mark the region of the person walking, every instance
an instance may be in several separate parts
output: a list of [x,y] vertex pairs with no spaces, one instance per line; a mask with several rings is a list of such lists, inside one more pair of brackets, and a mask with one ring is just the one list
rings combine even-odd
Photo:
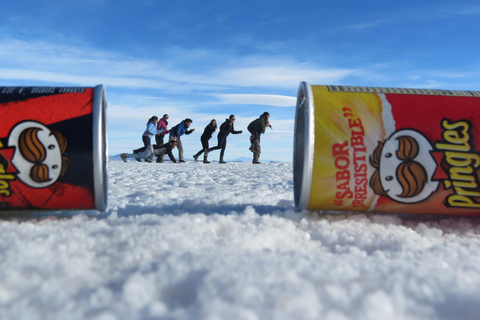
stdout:
[[225,120],[225,121],[220,127],[220,129],[218,135],[217,134],[218,143],[216,147],[209,148],[208,151],[209,153],[214,150],[218,150],[221,149],[219,163],[223,163],[222,164],[226,163],[224,160],[224,154],[226,147],[226,142],[227,138],[230,133],[235,134],[240,134],[244,131],[235,131],[234,127],[234,123],[236,119],[234,115],[232,113],[229,118]]
[[[186,119],[182,121],[174,127],[171,129],[170,134],[170,138],[169,136],[170,141],[175,140],[177,141],[177,147],[179,154],[179,160],[178,162],[182,163],[186,161],[184,161],[183,152],[183,148],[182,143],[180,137],[185,134],[188,135],[195,131],[195,129],[189,129],[190,126],[193,121],[191,119],[187,118]],[[162,159],[163,161],[163,156]],[[157,161],[160,162],[162,161]]]
[[[156,129],[156,125],[158,121],[158,117],[156,116],[152,116],[148,121],[146,127],[146,129],[142,135],[142,140],[145,146],[135,150],[133,150],[134,155],[135,154],[142,154],[146,152],[148,155],[152,153],[153,153],[153,148],[151,148],[151,136],[154,136],[164,131],[165,129],[163,128],[159,130]],[[135,157],[137,161],[141,162],[140,158],[142,158],[140,155],[139,157]],[[145,157],[145,162],[150,162],[152,161],[146,158]]]
[[252,164],[260,164],[259,159],[261,151],[260,142],[260,138],[261,134],[265,133],[265,127],[269,127],[273,129],[269,121],[270,115],[268,112],[264,112],[261,116],[253,121],[249,124],[247,129],[251,134],[250,139],[251,145],[249,149],[253,154],[253,159]]
[[208,160],[208,154],[209,142],[208,142],[212,137],[213,133],[215,132],[217,128],[217,124],[215,119],[212,119],[210,123],[206,126],[203,133],[201,137],[202,149],[198,152],[192,157],[197,161],[198,161],[198,157],[203,153],[204,153],[204,158],[203,163],[210,163]]
[[169,116],[167,115],[169,114],[164,114],[162,118],[158,121],[157,126],[157,130],[164,128],[165,130],[155,136],[156,145],[159,146],[163,144],[164,144],[164,136],[170,132],[171,131],[167,129]]
[[145,151],[141,153],[134,153],[130,154],[124,153],[120,155],[121,158],[125,163],[127,158],[145,158],[145,162],[152,162],[155,156],[168,155],[172,162],[176,163],[177,162],[172,154],[172,150],[176,147],[177,143],[176,140],[172,140],[165,144],[157,145],[153,145],[153,154],[149,148]]

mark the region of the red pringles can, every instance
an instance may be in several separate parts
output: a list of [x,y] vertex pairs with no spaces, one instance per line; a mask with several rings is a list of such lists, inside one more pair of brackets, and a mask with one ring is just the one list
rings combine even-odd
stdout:
[[294,196],[297,209],[337,211],[383,212],[415,214],[480,215],[480,186],[479,171],[480,165],[480,92],[469,91],[435,90],[314,85],[302,82],[298,91],[296,113],[294,147]]
[[23,210],[94,210],[105,211],[107,202],[107,165],[106,100],[103,84],[95,87],[0,87],[0,211]]

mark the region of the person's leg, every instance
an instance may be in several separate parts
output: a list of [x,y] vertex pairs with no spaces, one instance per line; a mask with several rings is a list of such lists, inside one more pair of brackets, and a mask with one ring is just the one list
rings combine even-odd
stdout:
[[145,158],[145,162],[153,162],[154,159],[155,161],[155,155],[153,147],[153,145],[150,145],[147,150],[151,151],[150,152],[150,154],[146,157]]
[[[155,137],[156,145],[159,146],[163,144],[164,144],[164,136],[160,135],[155,135]],[[159,156],[157,156],[157,158],[156,162],[163,162],[163,157]],[[155,155],[153,155],[153,160],[155,157]]]
[[220,158],[219,163],[227,163],[224,160],[224,154],[226,146],[226,139],[227,138],[223,139],[221,147]]
[[204,158],[203,163],[210,163],[208,160],[208,156],[209,150],[207,147],[204,151]]
[[[164,154],[157,156],[157,161],[155,162],[159,163],[163,163],[164,161],[165,154]],[[174,139],[173,138],[173,137],[169,136],[169,138],[168,142],[169,142]],[[163,144],[163,140],[162,138],[162,142]]]
[[147,149],[150,144],[150,137],[144,136],[142,136],[142,142],[144,143],[144,147],[142,147],[138,149],[133,150],[133,153],[139,153],[143,152]]
[[[134,150],[133,151],[134,154],[141,153],[148,151],[149,147],[151,143],[150,137],[146,136],[142,136],[142,140],[144,144],[144,147]],[[135,159],[139,162],[141,162],[140,158],[143,158],[141,157],[135,157]]]
[[180,138],[177,138],[177,146],[179,157],[179,162],[184,162],[183,152],[183,148],[182,143]]
[[208,160],[209,145],[208,140],[209,139],[205,139],[203,140],[202,141],[202,145],[204,149],[203,150],[204,154],[204,158],[203,163],[211,163]]
[[253,152],[254,152],[254,144],[255,138],[254,134],[252,134],[249,139],[251,144],[251,146],[249,148],[250,151]]
[[159,135],[155,135],[155,139],[157,146],[159,146],[163,144],[163,136]]
[[127,154],[125,153],[121,155],[122,159],[131,158],[139,159],[141,158],[145,158],[149,159],[153,153],[153,149],[151,145],[147,149],[142,152],[138,153],[133,153]]
[[197,152],[193,157],[195,160],[196,162],[198,158],[203,152],[204,154],[205,150],[208,150],[208,139],[205,139],[201,138],[202,148],[199,152]]
[[218,139],[217,146],[213,147],[208,149],[208,152],[210,152],[214,150],[218,150],[221,149],[221,145],[223,140],[220,136],[217,136],[217,141]]
[[260,163],[259,160],[260,154],[261,152],[260,141],[259,139],[255,139],[253,142],[253,159],[252,163]]

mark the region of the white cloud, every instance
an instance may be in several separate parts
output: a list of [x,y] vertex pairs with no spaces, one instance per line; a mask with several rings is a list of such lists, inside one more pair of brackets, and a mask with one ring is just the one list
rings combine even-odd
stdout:
[[296,103],[296,97],[287,96],[279,95],[255,94],[217,94],[212,96],[214,96],[220,100],[220,103],[227,104],[242,104],[261,105],[265,105],[281,107],[294,107]]
[[[236,86],[250,88],[255,87],[294,88],[302,81],[309,81],[313,83],[336,83],[347,77],[358,74],[359,70],[353,69],[327,68],[306,64],[290,59],[284,59],[273,56],[255,56],[239,57],[223,56],[216,52],[206,52],[194,57],[191,52],[177,50],[178,56],[171,55],[156,60],[135,58],[92,48],[74,45],[54,44],[38,41],[29,42],[8,38],[0,40],[0,79],[9,80],[37,81],[78,85],[89,85],[101,83],[107,86],[130,88],[142,88],[161,89],[169,92],[190,91],[226,90]],[[218,56],[213,65],[202,67],[202,61],[213,56]]]

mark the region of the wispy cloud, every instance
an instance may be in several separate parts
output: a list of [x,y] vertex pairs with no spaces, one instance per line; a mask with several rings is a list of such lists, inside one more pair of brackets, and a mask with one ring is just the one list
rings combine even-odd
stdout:
[[264,105],[282,107],[294,107],[296,103],[296,97],[287,96],[279,95],[255,94],[215,94],[214,97],[218,98],[220,103],[229,104],[239,104],[246,105],[244,104],[259,105]]
[[176,89],[175,84],[181,85],[183,91],[217,89],[227,89],[233,87],[261,87],[290,88],[305,80],[315,83],[326,83],[337,82],[360,71],[355,69],[327,68],[299,62],[294,60],[267,56],[225,57],[216,64],[211,64],[203,69],[195,68],[189,69],[185,64],[201,64],[202,56],[216,56],[214,52],[197,56],[198,62],[190,55],[171,57],[157,61],[135,58],[86,47],[81,47],[73,45],[51,44],[39,41],[34,43],[9,38],[0,40],[0,79],[5,79],[71,83],[77,85],[103,83],[109,86],[137,88],[153,88],[172,91]]

